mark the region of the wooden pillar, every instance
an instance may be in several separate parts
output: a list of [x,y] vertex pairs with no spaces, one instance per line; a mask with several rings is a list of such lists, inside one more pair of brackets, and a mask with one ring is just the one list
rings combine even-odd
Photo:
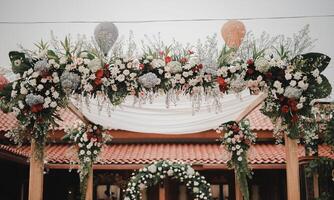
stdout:
[[29,200],[43,200],[43,185],[44,165],[43,158],[41,159],[36,159],[36,142],[32,138],[31,143],[31,152],[30,163],[29,182]]
[[238,181],[238,179],[235,171],[234,175],[235,173],[235,199],[238,200],[243,200],[243,197],[240,189],[240,185]]
[[165,184],[159,186],[159,200],[166,200],[166,190],[164,185]]
[[314,194],[314,198],[319,198],[319,176],[316,172],[314,175],[313,173],[313,184]]
[[93,200],[93,166],[92,166],[88,176],[87,185],[86,191],[86,195],[85,200]]
[[296,140],[290,138],[285,135],[285,143],[286,161],[286,165],[287,185],[287,192],[288,200],[300,200],[300,187],[299,170],[298,149],[298,145]]

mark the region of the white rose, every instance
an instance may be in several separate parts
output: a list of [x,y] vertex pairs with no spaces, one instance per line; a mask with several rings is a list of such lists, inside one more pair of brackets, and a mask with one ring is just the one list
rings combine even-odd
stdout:
[[294,79],[299,80],[302,78],[302,73],[300,72],[296,72],[294,75]]
[[18,101],[18,105],[20,109],[23,109],[24,107],[24,105],[22,101]]
[[116,79],[120,82],[123,82],[125,80],[125,76],[123,74],[119,74],[121,75],[118,75]]
[[155,165],[150,165],[148,168],[149,172],[154,173],[158,170],[157,169]]
[[184,77],[188,77],[189,76],[188,72],[184,72],[182,74]]
[[302,103],[298,103],[297,105],[297,109],[299,109],[303,108],[303,104]]
[[285,75],[285,79],[288,80],[292,79],[292,75],[290,73],[286,73]]
[[50,103],[50,107],[54,108],[57,107],[57,103],[53,101],[53,102]]
[[322,83],[322,79],[321,76],[318,76],[316,80],[318,84],[321,84]]
[[238,159],[238,161],[242,162],[241,161],[243,160],[241,156],[239,156]]
[[130,71],[126,69],[126,70],[123,71],[123,74],[126,76],[130,74]]
[[316,70],[312,71],[312,75],[315,77],[318,77],[320,73],[318,69],[314,69]]
[[261,71],[259,72],[263,73],[267,72],[270,68],[270,66],[268,60],[263,57],[259,57],[261,58],[256,59],[254,63],[255,66],[257,71]]
[[52,93],[53,98],[58,99],[59,97],[59,93],[55,91],[55,92]]
[[87,66],[92,72],[96,72],[97,70],[101,68],[101,60],[97,58],[96,58],[92,60],[87,64]]
[[80,153],[78,154],[83,155],[85,154],[85,151],[84,150],[80,150]]
[[60,64],[66,64],[67,62],[67,57],[61,57],[59,61]]
[[41,84],[40,83],[37,87],[37,88],[39,91],[43,89],[45,87]]
[[282,84],[281,82],[277,81],[275,81],[273,86],[278,89],[279,88],[281,88]]
[[297,85],[295,84],[297,84],[295,80],[291,80],[293,81],[290,81],[289,85],[290,83],[290,87],[291,85],[293,87]]
[[25,87],[21,87],[20,89],[20,93],[24,95],[28,93],[28,91]]
[[151,63],[152,67],[155,68],[164,67],[165,65],[165,61],[161,59],[153,59]]

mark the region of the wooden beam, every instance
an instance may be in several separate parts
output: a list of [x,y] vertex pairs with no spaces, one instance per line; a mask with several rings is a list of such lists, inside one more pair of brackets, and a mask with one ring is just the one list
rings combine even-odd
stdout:
[[87,182],[86,195],[85,200],[93,200],[93,167],[91,167],[91,169],[89,173]]
[[82,112],[71,102],[69,102],[67,107],[68,107],[71,112],[75,115],[83,122],[86,124],[90,124],[91,123],[89,119],[88,121],[88,117],[87,119],[86,116],[84,116]]
[[260,104],[262,103],[267,96],[267,94],[265,93],[260,94],[250,105],[249,105],[244,109],[242,113],[240,113],[240,114],[235,120],[236,122],[240,122],[242,120],[250,113]]
[[235,174],[235,200],[243,200],[243,196],[240,189],[240,185],[238,181],[238,179],[236,173]]
[[43,184],[44,166],[43,157],[40,161],[40,159],[36,159],[36,143],[34,139],[32,139],[31,142],[31,150],[30,163],[29,182],[29,200],[43,200]]
[[319,175],[320,174],[317,173],[313,174],[313,186],[314,194],[314,198],[319,198]]
[[286,162],[286,168],[287,182],[287,186],[288,200],[300,200],[300,189],[299,168],[298,149],[298,145],[296,140],[289,138],[286,134],[285,137],[285,142]]

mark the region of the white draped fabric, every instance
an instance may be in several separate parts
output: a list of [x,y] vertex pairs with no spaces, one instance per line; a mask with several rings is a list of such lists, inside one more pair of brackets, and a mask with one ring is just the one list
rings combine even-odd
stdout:
[[210,111],[211,103],[204,102],[203,101],[199,112],[192,114],[192,103],[187,97],[181,97],[176,106],[170,106],[170,108],[166,108],[165,101],[165,96],[155,98],[153,104],[133,105],[133,97],[128,97],[124,103],[120,106],[116,107],[109,115],[106,109],[99,111],[99,107],[96,100],[91,100],[89,104],[89,109],[84,103],[80,108],[86,117],[93,122],[101,125],[109,129],[118,129],[137,132],[148,133],[173,134],[183,134],[200,132],[217,128],[221,123],[236,119],[237,116],[259,96],[249,95],[249,91],[244,91],[239,98],[235,95],[225,95],[222,101],[222,109],[220,112]]

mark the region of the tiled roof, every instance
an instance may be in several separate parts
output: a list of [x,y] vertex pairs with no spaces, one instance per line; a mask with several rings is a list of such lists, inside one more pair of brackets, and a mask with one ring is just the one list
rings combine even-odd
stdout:
[[[55,130],[63,130],[74,123],[80,122],[80,121],[73,113],[66,109],[63,109],[58,112],[58,113],[62,121],[57,121],[59,125],[59,127],[56,127]],[[17,125],[17,121],[15,115],[12,113],[3,113],[0,109],[0,131],[8,131],[12,129]]]
[[249,119],[251,127],[252,130],[265,131],[272,131],[274,127],[271,121],[268,117],[261,113],[260,109],[261,107],[261,105],[257,107],[245,118]]
[[[218,144],[111,144],[104,147],[99,160],[97,164],[103,165],[118,164],[122,165],[127,164],[148,164],[154,161],[163,159],[176,160],[181,160],[188,163],[195,164],[226,164],[228,157],[227,151]],[[285,164],[285,149],[283,145],[267,144],[254,144],[249,151],[249,164]],[[51,144],[46,146],[46,159],[51,164],[67,164],[72,160],[76,159],[75,149],[73,145],[67,144]],[[0,145],[0,151],[7,153],[25,157],[29,157],[30,151],[30,146],[23,146],[19,147],[13,146]],[[319,146],[319,155],[321,156],[330,157],[334,159],[334,155],[329,146]],[[304,148],[299,145],[299,156],[304,156]]]
[[[251,126],[252,130],[263,131],[269,131],[273,130],[273,126],[269,118],[264,115],[260,112],[260,106],[259,106],[250,113],[247,117],[250,121]],[[14,114],[12,113],[5,114],[0,109],[0,131],[7,131],[12,129],[16,126],[17,122],[17,121]],[[80,121],[73,113],[66,109],[64,109],[59,111],[60,116],[62,120],[59,123],[60,126],[55,129],[57,130],[62,130],[66,128],[68,126]]]

